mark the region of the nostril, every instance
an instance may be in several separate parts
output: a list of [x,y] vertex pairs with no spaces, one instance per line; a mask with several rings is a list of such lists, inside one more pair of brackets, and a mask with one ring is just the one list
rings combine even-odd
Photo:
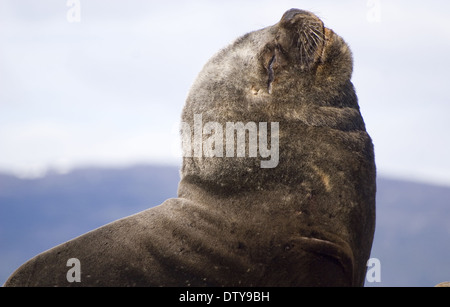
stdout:
[[294,9],[294,8],[285,12],[281,19],[281,22],[287,22],[293,19],[295,16],[300,14],[305,15],[310,15],[310,13],[306,11],[298,9]]

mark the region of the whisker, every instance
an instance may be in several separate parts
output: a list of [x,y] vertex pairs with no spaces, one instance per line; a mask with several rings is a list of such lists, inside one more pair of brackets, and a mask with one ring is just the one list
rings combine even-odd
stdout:
[[318,38],[311,35],[310,38],[317,48],[319,46],[320,40],[316,39]]
[[315,37],[316,37],[321,41],[322,41],[325,39],[321,36],[323,35],[319,32],[319,33],[315,31],[319,31],[315,29],[316,28],[311,28],[311,33],[315,35]]

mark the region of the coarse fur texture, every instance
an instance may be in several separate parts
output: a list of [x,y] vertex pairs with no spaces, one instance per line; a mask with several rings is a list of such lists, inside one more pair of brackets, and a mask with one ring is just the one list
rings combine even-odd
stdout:
[[[352,83],[352,54],[346,43],[313,14],[302,10],[290,9],[277,24],[245,35],[213,56],[204,67],[190,90],[182,116],[182,121],[192,126],[195,114],[201,114],[204,122],[214,122],[224,125],[228,122],[279,122],[279,162],[275,168],[261,168],[261,157],[184,157],[177,198],[168,200],[156,207],[111,223],[43,253],[24,264],[7,281],[6,286],[363,286],[375,225],[375,180],[376,174],[372,141],[366,131]],[[81,263],[81,282],[68,283],[66,261],[76,257]]]

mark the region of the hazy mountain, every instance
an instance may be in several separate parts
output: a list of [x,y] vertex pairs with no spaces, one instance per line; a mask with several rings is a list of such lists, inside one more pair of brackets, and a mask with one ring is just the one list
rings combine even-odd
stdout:
[[[179,174],[178,168],[158,166],[137,166],[129,168],[117,169],[89,168],[76,170],[64,175],[52,173],[40,179],[26,180],[7,175],[0,175],[0,284],[4,283],[9,275],[24,262],[40,252],[112,221],[160,204],[165,200],[176,196]],[[381,283],[366,283],[366,286],[431,286],[450,279],[450,188],[388,179],[379,177],[377,199],[377,227],[372,257],[379,259],[381,264]]]
[[377,225],[372,255],[381,261],[381,285],[392,286],[433,286],[440,282],[450,280],[450,187],[444,187],[380,178],[378,182],[377,203]]
[[99,168],[79,169],[65,175],[51,174],[39,179],[23,180],[10,176],[0,175],[0,284],[4,283],[9,275],[26,260],[43,251],[112,221],[138,212],[162,203],[166,199],[176,197],[179,178],[179,169],[174,167],[137,166],[124,169],[105,169]]

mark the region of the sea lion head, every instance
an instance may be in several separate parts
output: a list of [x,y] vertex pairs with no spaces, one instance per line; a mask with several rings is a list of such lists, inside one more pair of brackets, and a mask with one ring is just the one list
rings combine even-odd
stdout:
[[[273,178],[278,184],[280,175],[295,171],[290,160],[294,155],[298,155],[298,149],[291,146],[298,135],[290,133],[289,126],[300,123],[310,126],[327,126],[338,129],[366,129],[360,116],[356,96],[350,80],[352,72],[352,54],[344,40],[330,29],[313,13],[297,9],[291,9],[285,13],[277,24],[244,35],[212,57],[203,68],[190,90],[182,115],[182,122],[192,129],[187,132],[182,130],[183,146],[189,142],[188,153],[183,159],[182,176],[216,183],[221,187],[246,188],[255,187],[259,189],[271,183]],[[268,123],[268,130],[272,121],[280,124],[279,144],[279,156],[271,168],[261,171],[261,161],[266,160],[259,155],[255,157],[249,157],[249,143],[246,148],[246,157],[227,157],[226,123]],[[214,128],[222,128],[223,142],[212,144],[223,154],[211,158],[204,154],[206,144],[217,129],[208,129],[207,133],[202,135],[203,148],[198,149],[198,137],[194,136],[195,126],[194,115],[201,115],[202,125],[197,131],[203,132],[205,123],[212,122]],[[335,112],[331,110],[319,110],[320,107],[349,107],[343,112]],[[267,138],[271,144],[271,131],[268,131]],[[241,181],[236,185],[236,177]]]
[[[305,89],[312,86],[323,88],[330,84],[334,86],[347,82],[351,78],[352,70],[352,54],[344,40],[330,29],[326,28],[321,20],[315,15],[306,11],[295,9],[291,9],[284,14],[280,21],[273,29],[274,40],[266,45],[261,53],[262,64],[266,63],[266,69],[270,74],[267,85],[269,91],[281,91],[285,93],[292,90],[303,93]],[[292,80],[301,81],[297,86],[292,87]]]

